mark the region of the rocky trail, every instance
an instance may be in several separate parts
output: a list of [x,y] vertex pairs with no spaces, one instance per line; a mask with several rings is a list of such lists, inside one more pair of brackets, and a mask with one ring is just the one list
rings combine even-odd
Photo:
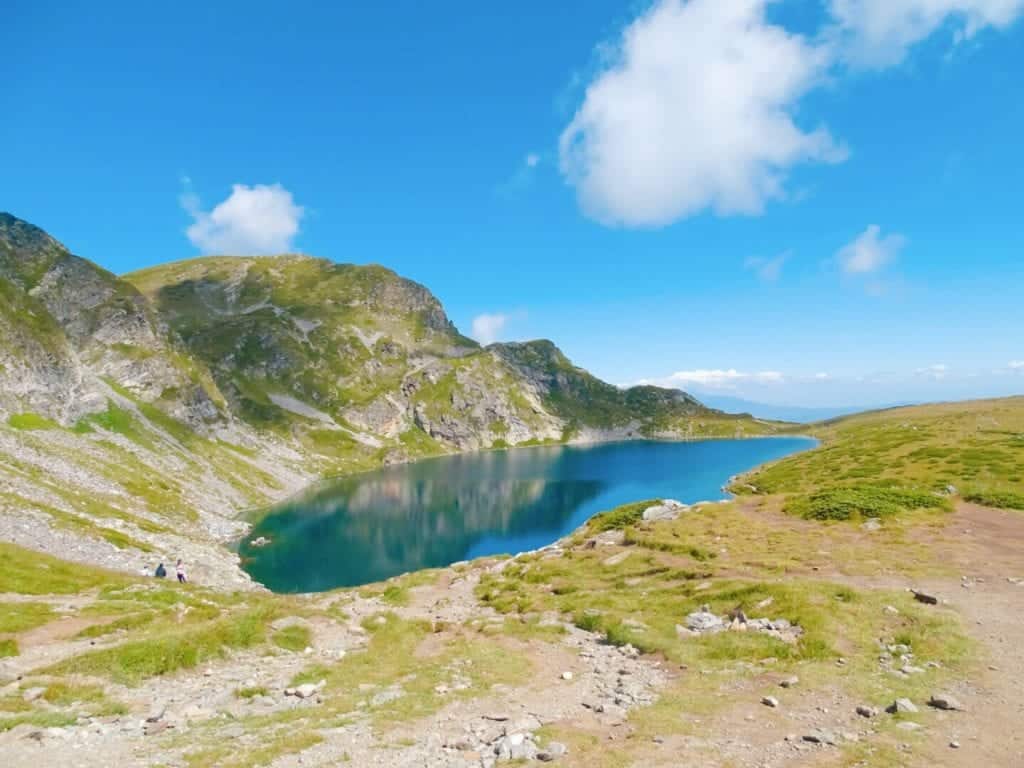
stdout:
[[[305,651],[272,655],[245,651],[187,672],[148,679],[136,687],[106,684],[107,694],[127,705],[128,714],[85,719],[70,727],[38,728],[20,725],[0,735],[4,766],[111,766],[192,765],[196,746],[232,741],[247,749],[259,746],[260,735],[245,726],[256,718],[275,723],[322,704],[321,685],[293,686],[293,678],[315,663],[329,664],[350,654],[370,653],[365,622],[388,610],[407,620],[429,621],[436,628],[414,653],[428,659],[457,640],[457,628],[495,629],[489,640],[527,658],[531,672],[525,680],[462,696],[469,679],[457,660],[433,693],[451,701],[425,717],[403,719],[386,728],[374,719],[373,707],[407,697],[408,678],[385,685],[359,684],[355,709],[319,732],[323,741],[272,761],[273,766],[443,766],[467,768],[518,760],[589,766],[602,744],[627,747],[634,766],[735,766],[739,767],[860,765],[961,766],[1024,764],[1024,708],[1018,685],[1024,677],[1024,573],[1024,516],[963,504],[941,535],[922,543],[963,573],[938,579],[828,577],[858,587],[916,587],[959,612],[982,660],[976,671],[943,691],[959,709],[942,711],[921,700],[913,705],[929,715],[922,723],[902,722],[894,741],[887,715],[829,684],[807,684],[760,665],[749,674],[708,681],[708,670],[678,667],[657,656],[642,656],[630,646],[615,647],[551,614],[541,621],[565,629],[558,641],[503,634],[501,629],[510,619],[479,603],[473,593],[481,577],[505,564],[472,563],[444,570],[432,583],[411,588],[408,604],[397,607],[358,593],[308,598],[309,606],[340,618],[288,616],[274,623],[276,629],[298,622],[309,628],[313,642]],[[42,598],[67,616],[21,636],[22,656],[0,661],[1,679],[10,681],[0,694],[39,695],[20,686],[19,677],[38,667],[117,640],[75,640],[72,636],[94,618],[75,616],[94,596]],[[704,714],[696,703],[667,723],[664,735],[637,726],[630,715],[691,682],[702,691],[711,683],[715,705]],[[870,746],[887,733],[888,763]],[[549,734],[566,730],[575,734],[575,743],[562,743]],[[777,692],[764,697],[765,685]],[[240,698],[238,690],[257,692]]]

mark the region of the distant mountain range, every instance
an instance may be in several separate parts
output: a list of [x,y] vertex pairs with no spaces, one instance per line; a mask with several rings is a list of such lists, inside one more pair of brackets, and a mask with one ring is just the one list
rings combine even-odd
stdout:
[[747,413],[756,418],[801,423],[811,423],[869,410],[875,410],[906,405],[910,403],[898,403],[863,406],[810,407],[761,403],[736,397],[723,395],[701,394],[699,398],[701,402],[712,408],[731,413]]

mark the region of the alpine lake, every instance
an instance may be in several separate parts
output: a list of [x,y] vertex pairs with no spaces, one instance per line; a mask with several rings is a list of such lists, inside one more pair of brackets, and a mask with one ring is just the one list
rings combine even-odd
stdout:
[[[732,476],[814,446],[816,440],[800,437],[763,438],[677,442],[637,441],[581,446],[533,447],[448,456],[379,469],[322,483],[259,516],[259,521],[238,547],[245,570],[256,580],[279,593],[316,592],[377,582],[400,574],[495,554],[516,554],[546,546],[575,530],[593,515],[623,504],[648,499],[675,499],[685,503],[727,499],[724,487]],[[270,544],[255,547],[251,542],[263,536]]]

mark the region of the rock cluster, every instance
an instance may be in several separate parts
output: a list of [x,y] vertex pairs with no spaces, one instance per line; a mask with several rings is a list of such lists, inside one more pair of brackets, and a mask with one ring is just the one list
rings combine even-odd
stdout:
[[771,619],[765,618],[748,618],[742,610],[738,609],[723,617],[712,612],[709,606],[704,605],[701,609],[688,615],[683,626],[677,625],[677,632],[680,636],[708,634],[726,631],[746,631],[761,632],[788,643],[795,643],[803,633],[803,629],[784,618]]

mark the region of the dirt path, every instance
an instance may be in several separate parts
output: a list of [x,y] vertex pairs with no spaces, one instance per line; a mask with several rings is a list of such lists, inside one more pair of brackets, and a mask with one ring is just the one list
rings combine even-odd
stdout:
[[[881,720],[869,721],[855,715],[856,701],[833,684],[782,691],[772,668],[744,669],[709,681],[700,669],[679,669],[656,658],[632,656],[568,625],[566,636],[559,642],[493,637],[529,658],[534,672],[525,684],[497,687],[474,699],[454,700],[434,714],[379,734],[364,716],[325,732],[323,744],[273,762],[274,768],[291,768],[345,764],[386,768],[475,768],[492,765],[493,743],[506,730],[531,732],[549,724],[575,733],[582,741],[557,762],[569,768],[602,765],[604,750],[621,750],[635,768],[781,768],[828,768],[844,764],[842,750],[805,743],[802,736],[821,728],[835,733],[847,744],[872,743]],[[473,567],[460,573],[447,569],[435,583],[412,589],[407,606],[388,606],[376,598],[355,598],[343,604],[348,621],[336,622],[321,617],[308,621],[315,638],[313,653],[267,656],[246,652],[174,677],[152,679],[133,689],[111,686],[111,695],[129,705],[132,714],[72,728],[50,729],[34,740],[24,727],[0,735],[4,766],[80,765],[84,767],[178,765],[193,746],[189,731],[223,733],[223,738],[253,740],[231,723],[237,718],[277,714],[310,704],[282,695],[291,678],[311,662],[357,651],[367,642],[359,623],[385,609],[407,618],[428,620],[443,628],[428,637],[419,651],[426,658],[439,652],[446,642],[445,625],[499,624],[506,619],[476,602],[473,593],[481,572]],[[936,562],[955,568],[955,575],[918,580],[887,571],[872,575],[849,575],[815,565],[796,575],[828,579],[862,588],[900,588],[916,586],[935,593],[961,616],[982,657],[977,669],[948,688],[965,706],[965,712],[929,712],[923,730],[906,738],[911,745],[895,765],[913,768],[1024,767],[1024,618],[1024,535],[1024,515],[962,504],[943,527],[913,528],[914,544]],[[3,661],[7,674],[21,674],[85,649],[90,643],[73,637],[96,619],[69,616],[22,635],[23,656]],[[629,709],[682,691],[681,712],[665,722],[666,734],[643,732],[629,716]],[[175,726],[162,736],[147,736],[143,721],[156,701],[167,705],[163,719]],[[779,523],[775,510],[744,506],[742,511],[762,524]],[[251,685],[266,689],[267,695],[243,702],[233,692]],[[37,599],[80,610],[91,597]],[[778,694],[785,706],[774,710],[759,703],[766,690]],[[869,534],[842,529],[839,536],[872,546]],[[703,715],[696,697],[711,696],[712,707]]]

